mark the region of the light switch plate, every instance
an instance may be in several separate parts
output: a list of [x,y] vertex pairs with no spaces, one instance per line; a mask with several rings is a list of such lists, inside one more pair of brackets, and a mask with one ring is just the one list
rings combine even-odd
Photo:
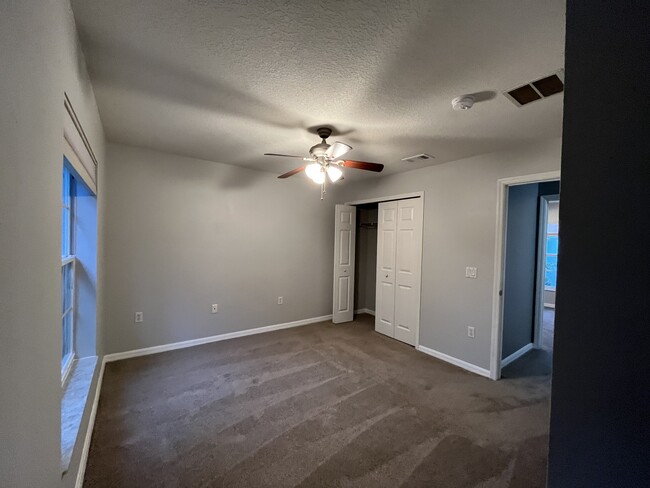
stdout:
[[143,321],[143,312],[135,312],[135,323],[142,323]]
[[477,277],[477,268],[475,267],[466,267],[465,270],[465,277],[467,278],[476,279]]
[[282,305],[283,303],[283,297],[281,296],[279,296],[277,301],[278,305]]
[[468,326],[467,330],[467,334],[469,338],[475,338],[475,327]]
[[212,304],[211,309],[211,313],[214,314],[218,313],[218,304]]

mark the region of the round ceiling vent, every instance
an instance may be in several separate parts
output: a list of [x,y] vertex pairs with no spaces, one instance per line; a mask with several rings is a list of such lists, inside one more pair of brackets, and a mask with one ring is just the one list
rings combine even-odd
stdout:
[[454,110],[466,110],[471,109],[475,101],[474,97],[470,95],[464,95],[454,98],[452,101],[452,106]]

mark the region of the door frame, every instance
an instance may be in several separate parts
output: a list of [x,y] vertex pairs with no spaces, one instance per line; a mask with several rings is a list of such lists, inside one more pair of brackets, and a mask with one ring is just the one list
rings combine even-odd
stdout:
[[544,299],[545,285],[544,287],[545,277],[546,245],[547,230],[548,208],[549,203],[560,201],[559,194],[553,195],[543,195],[539,197],[539,211],[538,234],[536,265],[535,311],[534,324],[533,346],[536,350],[540,348],[541,333],[543,321]]
[[501,379],[501,371],[503,332],[503,289],[505,273],[506,239],[507,222],[508,192],[508,187],[534,183],[539,183],[560,180],[561,172],[557,170],[548,172],[498,179],[497,186],[495,249],[492,311],[491,349],[490,354],[490,379],[495,380]]
[[418,312],[418,318],[417,327],[415,333],[415,349],[417,350],[420,344],[419,337],[421,317],[422,295],[422,265],[424,242],[424,236],[425,220],[424,216],[425,212],[425,191],[416,191],[416,192],[378,197],[345,202],[344,205],[356,206],[369,203],[377,203],[415,198],[422,198],[422,231],[423,233],[421,241],[420,256],[420,309]]

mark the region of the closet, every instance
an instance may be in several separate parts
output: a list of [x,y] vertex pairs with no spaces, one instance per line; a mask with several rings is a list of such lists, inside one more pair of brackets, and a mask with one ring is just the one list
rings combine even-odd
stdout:
[[354,318],[355,304],[360,312],[375,313],[375,331],[412,345],[417,345],[419,323],[423,212],[422,197],[386,201],[362,202],[348,204],[336,205],[333,302],[333,323],[351,322]]
[[422,223],[422,198],[410,199],[379,203],[378,215],[375,331],[412,345],[416,345],[419,322],[420,302]]

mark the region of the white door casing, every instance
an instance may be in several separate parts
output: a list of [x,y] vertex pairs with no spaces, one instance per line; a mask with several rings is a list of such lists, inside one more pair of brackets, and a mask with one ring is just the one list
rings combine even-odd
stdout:
[[421,257],[423,217],[422,198],[411,199],[398,201],[397,218],[396,274],[395,279],[395,326],[394,339],[416,346],[420,312]]
[[340,323],[352,321],[354,317],[354,281],[355,259],[356,219],[356,207],[347,205],[336,205],[335,218],[335,239],[334,262],[333,307],[333,323]]
[[395,331],[395,279],[397,231],[397,215],[398,205],[396,201],[379,203],[378,210],[376,290],[375,323],[375,330],[390,337],[394,337]]

